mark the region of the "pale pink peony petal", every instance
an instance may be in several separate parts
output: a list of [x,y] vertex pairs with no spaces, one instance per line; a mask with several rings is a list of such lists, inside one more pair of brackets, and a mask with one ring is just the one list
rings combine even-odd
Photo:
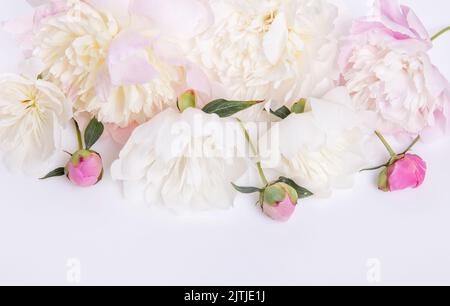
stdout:
[[428,33],[419,19],[411,9],[405,6],[399,6],[398,1],[394,0],[379,0],[375,3],[378,8],[380,13],[379,17],[384,25],[395,33],[415,39],[422,40],[425,42],[428,42],[430,38]]
[[34,35],[34,30],[40,26],[41,22],[50,17],[64,12],[67,8],[66,1],[60,0],[26,0],[36,10],[32,14],[1,23],[0,26],[1,30],[8,32],[14,35],[20,47],[23,51],[25,58],[31,58],[34,47],[33,45]]
[[83,1],[90,4],[94,7],[100,10],[109,12],[110,13],[117,18],[125,18],[129,16],[129,12],[130,0],[85,0]]
[[107,101],[113,86],[108,69],[105,64],[100,70],[98,73],[96,81],[96,93],[99,98],[104,101]]
[[213,18],[209,5],[207,1],[201,0],[134,0],[130,6],[130,12],[134,14],[143,16],[149,19],[156,28],[165,34],[182,39],[188,39],[205,31],[212,22]]
[[205,73],[199,68],[196,65],[188,63],[186,65],[186,79],[187,87],[191,89],[193,89],[198,92],[200,92],[208,96],[212,95],[211,94],[211,85],[209,80]]
[[151,40],[136,32],[132,31],[127,31],[120,34],[111,44],[108,56],[108,64],[110,76],[112,84],[116,86],[142,84],[146,83],[158,77],[159,74],[157,70],[149,63],[146,48],[151,45]]
[[197,65],[186,59],[185,55],[179,51],[179,47],[174,43],[165,40],[159,39],[155,40],[152,46],[155,53],[161,59],[167,63],[177,66],[183,67],[185,71],[186,75],[186,88],[180,88],[179,91],[180,94],[188,89],[192,89],[204,96],[210,97],[212,90],[212,85],[209,79],[205,73]]
[[126,128],[122,128],[116,125],[112,124],[108,124],[106,125],[106,129],[110,135],[111,137],[116,143],[121,145],[125,145],[135,129],[139,126],[138,124],[134,122],[127,127]]
[[42,21],[50,17],[55,16],[66,11],[68,9],[66,1],[60,0],[55,0],[53,1],[49,1],[44,5],[37,7],[34,16],[34,23],[35,27],[39,27]]

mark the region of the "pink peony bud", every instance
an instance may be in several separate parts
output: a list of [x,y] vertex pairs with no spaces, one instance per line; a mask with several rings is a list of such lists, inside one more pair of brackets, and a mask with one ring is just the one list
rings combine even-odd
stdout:
[[289,220],[295,211],[298,200],[298,195],[295,189],[288,185],[284,183],[277,183],[273,185],[268,187],[267,187],[263,193],[263,210],[265,214],[271,218],[276,221],[285,222]]
[[88,187],[92,186],[96,184],[101,180],[103,173],[103,169],[102,160],[99,154],[95,152],[86,150],[80,150],[74,154],[69,162],[66,167],[66,172],[69,179],[72,182],[76,185],[82,187]]
[[427,165],[418,155],[407,154],[406,155],[389,166],[380,174],[379,183],[379,188],[384,191],[389,192],[393,192],[403,190],[409,188],[417,188],[422,185],[426,177]]

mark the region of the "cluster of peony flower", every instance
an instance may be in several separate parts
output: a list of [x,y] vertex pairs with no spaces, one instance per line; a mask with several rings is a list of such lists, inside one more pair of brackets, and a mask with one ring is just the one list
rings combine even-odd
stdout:
[[[88,187],[97,184],[103,177],[103,162],[100,154],[91,149],[106,130],[123,148],[111,167],[111,177],[122,184],[125,197],[142,203],[159,204],[177,212],[230,208],[238,193],[259,194],[258,204],[266,215],[277,221],[289,221],[301,199],[312,196],[327,197],[337,188],[351,188],[356,175],[371,164],[367,143],[377,136],[390,154],[389,162],[369,170],[382,169],[378,183],[380,190],[388,192],[420,187],[424,181],[427,168],[424,160],[410,152],[414,145],[445,134],[450,126],[450,84],[431,62],[427,53],[432,47],[432,41],[448,30],[431,37],[412,10],[392,0],[376,0],[372,15],[350,22],[341,13],[341,8],[327,0],[27,0],[34,8],[33,15],[1,23],[2,28],[16,36],[25,57],[19,75],[0,75],[0,152],[7,166],[45,179],[64,175],[77,186]],[[55,165],[55,156],[63,151],[62,132],[71,124],[75,124],[78,147],[71,155],[66,165],[49,172]],[[383,135],[411,143],[404,152],[397,154]],[[91,118],[83,134],[78,123]]]

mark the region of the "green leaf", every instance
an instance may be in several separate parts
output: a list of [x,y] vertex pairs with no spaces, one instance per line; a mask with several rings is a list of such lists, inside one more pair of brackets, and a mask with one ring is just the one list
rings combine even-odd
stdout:
[[388,168],[386,168],[379,174],[378,181],[378,188],[383,191],[385,192],[389,192],[390,191],[389,186],[388,172]]
[[291,179],[284,177],[280,177],[278,181],[286,184],[290,186],[296,190],[299,198],[301,199],[313,196],[314,194],[310,191],[305,188],[300,186],[297,184]]
[[291,115],[291,111],[285,106],[284,106],[279,109],[275,111],[271,110],[271,114],[272,114],[282,119],[284,119]]
[[219,117],[224,118],[229,117],[237,113],[247,109],[265,101],[230,101],[222,99],[218,99],[220,100],[215,100],[206,105],[202,110],[206,113],[211,114],[217,114]]
[[232,186],[239,192],[245,194],[250,194],[260,192],[264,191],[263,190],[259,188],[253,187],[244,187],[238,186],[233,183],[232,182]]
[[84,136],[86,149],[89,150],[99,139],[102,135],[104,131],[104,125],[100,122],[94,117],[89,124],[86,129],[85,134]]
[[39,179],[43,180],[55,177],[65,176],[63,175],[67,174],[65,173],[65,169],[63,166],[52,171],[45,176],[45,177]]

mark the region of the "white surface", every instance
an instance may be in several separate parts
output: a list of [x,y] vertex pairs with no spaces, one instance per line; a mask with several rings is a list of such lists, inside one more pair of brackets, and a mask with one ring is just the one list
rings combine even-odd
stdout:
[[[379,268],[381,284],[450,284],[450,164],[448,160],[450,144],[448,139],[429,146],[420,145],[417,149],[429,163],[429,177],[422,189],[392,194],[383,194],[374,188],[374,174],[361,175],[353,191],[337,192],[330,200],[309,200],[303,203],[290,223],[280,224],[269,221],[250,203],[242,203],[230,211],[180,217],[155,209],[144,209],[127,206],[121,198],[120,190],[108,178],[96,187],[88,190],[75,189],[63,179],[43,182],[8,173],[0,166],[0,284],[67,284],[73,282],[73,272],[80,268],[81,284],[181,284],[185,285],[308,284],[373,284],[372,272]],[[411,0],[403,2],[412,6],[432,33],[450,24],[447,13],[450,9],[448,0]],[[14,71],[20,55],[10,37],[2,33],[0,37],[0,72]],[[448,59],[450,35],[440,38],[432,52],[434,61],[450,78],[450,63]],[[12,18],[28,11],[24,0],[1,0],[0,20]],[[356,15],[365,13],[365,0],[345,1]],[[109,146],[105,145],[101,151],[110,160],[115,151],[104,152]]]

